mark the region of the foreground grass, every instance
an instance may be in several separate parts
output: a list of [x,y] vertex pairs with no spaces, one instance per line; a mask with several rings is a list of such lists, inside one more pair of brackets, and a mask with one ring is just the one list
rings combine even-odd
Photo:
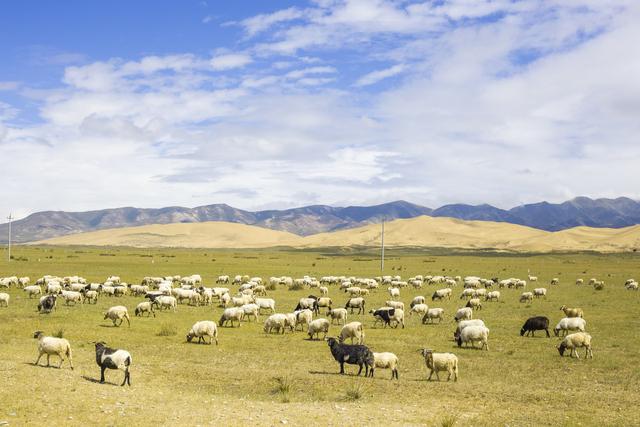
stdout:
[[[503,290],[503,301],[486,304],[476,317],[484,319],[491,331],[489,352],[454,347],[452,313],[463,303],[455,297],[450,301],[429,303],[430,307],[445,307],[448,320],[441,325],[421,325],[418,318],[407,318],[406,329],[373,329],[371,315],[349,317],[365,323],[367,344],[375,351],[393,351],[400,357],[400,381],[389,381],[390,372],[378,369],[375,379],[354,378],[357,367],[347,366],[348,375],[341,377],[324,341],[308,341],[305,333],[266,336],[259,323],[243,323],[241,328],[220,328],[220,346],[187,344],[183,336],[196,320],[218,320],[222,310],[217,307],[192,307],[180,305],[177,313],[161,313],[155,318],[132,318],[132,327],[113,328],[110,321],[102,320],[101,312],[112,305],[123,304],[132,312],[140,297],[101,298],[96,306],[61,307],[48,317],[35,312],[36,299],[28,299],[21,290],[11,289],[11,306],[0,310],[0,422],[44,424],[181,425],[236,423],[273,425],[285,420],[291,424],[368,425],[381,423],[423,425],[640,425],[636,394],[640,384],[639,295],[621,288],[626,278],[640,276],[638,256],[585,254],[518,256],[390,251],[385,272],[406,277],[417,274],[480,275],[490,277],[525,277],[529,268],[549,290],[548,298],[529,305],[517,304],[518,290]],[[109,274],[117,274],[131,284],[148,275],[200,273],[208,286],[218,274],[287,275],[292,276],[338,274],[365,276],[379,275],[379,264],[374,252],[157,250],[18,247],[14,253],[24,261],[1,262],[0,275],[26,275],[34,279],[45,274],[79,274],[92,281],[103,281]],[[560,358],[555,348],[558,338],[521,338],[518,332],[524,320],[531,315],[547,315],[554,325],[562,316],[559,307],[563,304],[583,307],[593,341],[594,360]],[[30,337],[35,330],[61,334],[73,344],[75,370],[35,367],[36,341]],[[100,385],[92,342],[98,340],[129,350],[133,355],[132,388],[116,387],[122,379],[121,371],[107,371],[107,385]],[[455,352],[460,360],[460,379],[457,383],[427,382],[425,365],[416,350],[422,347]],[[293,291],[279,288],[268,295],[276,299],[278,311],[291,311],[299,298],[315,292],[309,289]],[[603,279],[608,283],[603,291],[573,285],[577,277]],[[431,296],[432,286],[419,290],[402,290],[402,300],[407,304],[414,295]],[[368,308],[379,307],[388,297],[382,289],[367,298]],[[329,291],[337,306],[347,298],[335,288]],[[562,285],[552,288],[547,284],[552,277],[559,277]],[[336,335],[340,328],[333,326],[329,335]]]

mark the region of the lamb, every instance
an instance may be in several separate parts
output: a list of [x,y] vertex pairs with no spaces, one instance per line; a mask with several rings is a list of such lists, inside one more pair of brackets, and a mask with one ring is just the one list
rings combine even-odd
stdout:
[[309,340],[313,340],[314,334],[319,340],[319,333],[323,332],[323,339],[325,339],[327,334],[329,330],[330,324],[328,320],[323,318],[319,318],[314,320],[308,324],[308,330]]
[[358,322],[351,322],[343,326],[338,339],[341,343],[350,337],[352,345],[355,338],[357,344],[364,344],[365,335],[362,323]]
[[466,307],[470,308],[473,310],[478,310],[482,309],[482,305],[480,299],[478,298],[472,298],[467,302]]
[[330,350],[335,360],[340,363],[340,374],[344,374],[344,365],[345,363],[359,366],[358,376],[360,375],[364,365],[365,369],[365,377],[368,376],[369,368],[372,368],[374,363],[374,357],[369,348],[363,345],[350,345],[341,343],[334,338],[326,338]]
[[460,335],[461,331],[467,327],[472,326],[485,326],[485,324],[483,320],[479,319],[472,319],[470,320],[464,320],[460,321],[457,325],[456,330],[454,333],[454,340],[458,341],[457,340]]
[[457,323],[461,320],[465,320],[472,319],[473,317],[473,311],[472,309],[468,307],[464,307],[457,310],[456,315],[455,313],[454,319]]
[[566,336],[562,341],[558,347],[559,354],[563,356],[566,349],[570,349],[570,358],[575,354],[576,358],[579,358],[577,348],[585,347],[585,358],[593,358],[591,343],[592,337],[587,333],[582,332],[578,332]]
[[95,343],[96,357],[96,362],[101,369],[101,375],[100,382],[102,385],[105,381],[104,373],[106,369],[118,369],[124,371],[125,375],[121,386],[125,386],[125,383],[131,386],[130,381],[130,366],[132,363],[132,357],[128,351],[120,349],[113,349],[106,346],[106,343],[102,342]]
[[28,293],[29,298],[31,298],[37,295],[41,295],[42,294],[42,290],[40,286],[38,285],[30,285],[32,286],[27,286],[23,288],[23,291]]
[[233,328],[233,322],[236,321],[238,322],[238,327],[240,327],[244,315],[244,311],[239,307],[234,307],[225,309],[218,323],[221,327],[225,327],[225,323],[230,322]]
[[8,307],[10,299],[10,295],[7,293],[0,293],[0,306],[2,306],[4,304],[5,307]]
[[[124,306],[113,306],[107,310],[104,314],[104,320],[111,319],[114,325],[115,326],[119,326],[123,323],[123,319],[126,319],[130,328],[130,319],[127,308]],[[119,319],[120,323],[116,323]]]
[[583,310],[580,308],[570,308],[565,305],[564,305],[560,307],[560,310],[562,310],[568,318],[577,317],[583,318]]
[[41,357],[46,354],[47,356],[47,367],[50,366],[50,355],[57,355],[60,359],[60,363],[58,367],[60,369],[66,356],[68,360],[71,368],[73,370],[71,347],[69,341],[63,338],[49,337],[44,335],[43,331],[36,331],[33,337],[38,340],[38,349],[39,353],[38,357],[34,363],[37,366]]
[[545,288],[535,288],[533,291],[533,293],[534,297],[538,298],[541,297],[545,297],[546,299],[547,289]]
[[586,325],[586,321],[582,318],[576,317],[570,318],[566,317],[561,319],[557,325],[554,329],[555,336],[559,336],[561,330],[564,336],[570,331],[574,331],[585,332]]
[[341,320],[343,325],[346,324],[347,316],[348,318],[348,313],[346,309],[344,308],[334,308],[336,309],[331,309],[327,311],[326,315],[331,317],[331,324],[333,324],[334,320],[337,320],[337,322],[339,325]]
[[532,334],[530,335],[535,336],[535,330],[545,330],[547,337],[551,337],[548,330],[549,324],[549,318],[542,316],[535,316],[537,317],[532,317],[527,320],[521,329],[520,334],[522,336]]
[[450,301],[452,290],[449,288],[446,288],[442,289],[436,290],[432,296],[432,301],[435,301],[436,299],[441,300],[445,298],[449,299]]
[[492,292],[488,292],[485,297],[485,301],[499,301],[501,295],[500,291],[490,291]]
[[428,320],[430,324],[436,319],[438,319],[438,323],[439,323],[443,320],[444,316],[444,309],[442,308],[430,308],[423,317],[422,320],[422,324],[426,324]]
[[526,292],[522,293],[519,299],[520,304],[521,303],[526,302],[531,303],[533,300],[533,293],[531,292]]
[[374,362],[370,369],[369,376],[374,377],[374,368],[390,369],[392,374],[391,379],[399,379],[398,372],[398,368],[399,360],[397,356],[393,353],[388,352],[378,353],[372,353],[374,358]]
[[153,308],[154,304],[150,301],[146,301],[140,303],[136,306],[134,314],[141,317],[143,313],[147,313],[147,317],[151,316],[152,314],[154,318],[155,316],[155,312]]
[[475,346],[475,342],[480,342],[482,345],[480,349],[485,348],[488,352],[488,341],[489,329],[484,326],[468,326],[461,331],[457,341],[458,346],[461,347],[463,343],[466,345],[470,342],[474,348]]
[[175,313],[177,309],[177,301],[175,297],[171,296],[164,295],[160,295],[153,299],[152,303],[158,306],[159,310],[161,311],[165,308],[169,309],[173,309]]
[[211,345],[214,338],[218,346],[218,329],[216,323],[213,321],[197,321],[191,328],[188,333],[186,337],[187,342],[191,342],[194,337],[198,337],[198,343],[206,343],[205,337],[210,337],[210,341],[209,344]]
[[353,310],[354,308],[358,308],[358,313],[356,314],[364,314],[365,312],[365,302],[364,298],[360,297],[356,297],[358,298],[350,298],[346,304],[344,309],[350,308],[351,310],[351,314],[353,314]]
[[427,312],[428,311],[428,307],[426,304],[423,303],[419,304],[413,305],[410,311],[410,317],[414,313],[424,316]]
[[453,376],[456,383],[458,379],[458,357],[451,353],[433,353],[433,351],[429,349],[420,349],[421,352],[425,360],[425,363],[430,372],[429,374],[428,381],[430,381],[434,372],[438,381],[440,381],[438,372],[443,371],[448,372],[447,382]]
[[263,327],[265,333],[271,333],[272,330],[274,330],[278,333],[284,334],[286,321],[286,315],[279,313],[275,313],[270,316],[266,319],[264,325],[264,329]]

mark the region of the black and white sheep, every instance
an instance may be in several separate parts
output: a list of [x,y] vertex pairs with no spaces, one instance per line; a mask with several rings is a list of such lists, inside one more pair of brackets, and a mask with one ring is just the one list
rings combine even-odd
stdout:
[[369,370],[374,364],[374,357],[369,348],[363,345],[350,345],[341,343],[334,338],[326,338],[327,342],[333,357],[340,365],[340,374],[344,374],[344,363],[360,366],[357,376],[361,374],[363,367],[365,367],[365,376],[368,376]]
[[56,307],[57,297],[56,295],[49,295],[41,297],[40,301],[37,307],[38,311],[42,313],[49,313],[54,310],[55,310]]
[[95,343],[96,358],[96,362],[101,369],[101,375],[100,382],[101,384],[105,382],[105,378],[104,373],[106,369],[118,369],[124,371],[125,376],[121,386],[125,386],[125,383],[131,386],[130,379],[130,367],[132,363],[132,357],[128,351],[120,349],[114,349],[107,347],[106,343],[102,342]]

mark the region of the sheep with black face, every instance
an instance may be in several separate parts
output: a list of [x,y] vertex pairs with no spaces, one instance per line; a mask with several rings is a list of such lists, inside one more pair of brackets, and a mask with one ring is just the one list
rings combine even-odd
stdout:
[[337,339],[333,338],[326,338],[327,342],[333,357],[340,365],[340,374],[344,374],[344,363],[360,366],[357,376],[361,374],[363,367],[365,367],[365,376],[369,376],[369,368],[373,369],[374,363],[374,355],[369,349],[369,348],[363,345],[351,345],[339,343]]
[[106,343],[102,342],[95,343],[96,357],[96,362],[101,369],[101,374],[100,383],[105,383],[105,378],[104,373],[106,369],[118,369],[124,371],[125,375],[121,386],[125,386],[125,383],[131,386],[130,381],[130,373],[129,369],[132,362],[131,354],[128,351],[120,349],[114,349],[107,347]]

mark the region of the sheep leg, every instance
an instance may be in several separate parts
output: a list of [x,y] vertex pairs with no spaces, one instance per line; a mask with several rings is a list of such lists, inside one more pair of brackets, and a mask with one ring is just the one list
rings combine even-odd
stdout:
[[44,353],[40,353],[37,359],[34,364],[34,365],[38,365],[39,363],[39,361]]
[[50,354],[47,354],[47,365],[45,366],[49,367],[50,365]]
[[344,373],[344,362],[340,362],[340,374],[344,375],[345,371]]
[[547,338],[550,338],[550,334],[548,328],[546,329],[545,330]]
[[105,381],[104,373],[106,369],[106,365],[102,365],[104,366],[101,366],[101,375],[100,382],[102,385]]

